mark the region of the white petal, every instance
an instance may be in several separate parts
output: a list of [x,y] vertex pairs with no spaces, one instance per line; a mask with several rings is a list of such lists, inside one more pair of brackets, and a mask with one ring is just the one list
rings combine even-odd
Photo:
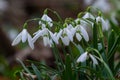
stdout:
[[93,62],[93,64],[96,64],[97,66],[98,62],[94,56],[90,54],[89,55]]
[[109,21],[107,19],[106,22],[103,18],[102,21],[102,29],[103,31],[107,31],[109,28]]
[[61,37],[63,30],[61,29],[57,34],[57,38],[59,39]]
[[76,28],[73,28],[70,30],[72,34],[73,37],[76,32]]
[[99,22],[101,22],[101,17],[99,15],[96,19],[97,24]]
[[81,41],[82,37],[79,33],[76,33],[76,37],[78,41]]
[[53,41],[57,44],[58,44],[58,40],[56,36],[54,36],[54,35],[50,30],[49,32],[51,37]]
[[12,46],[15,46],[16,45],[21,41],[22,35],[20,32],[17,37],[16,37],[12,43]]
[[82,18],[86,19],[87,18],[95,19],[93,15],[91,13],[87,12]]
[[32,41],[32,36],[31,38],[30,34],[28,34],[28,43],[31,48],[34,49],[34,45]]
[[81,25],[80,27],[81,29],[80,30],[82,35],[86,42],[87,41],[88,42],[89,41],[89,37],[87,32]]
[[51,28],[53,26],[52,21],[52,19],[48,16],[45,14],[44,14],[41,19],[48,22],[48,23]]
[[40,36],[44,36],[43,35],[44,30],[39,30],[39,32],[37,32],[37,34],[33,37],[32,41],[35,42]]
[[22,34],[21,32],[22,36],[22,41],[23,43],[26,42],[27,38],[27,35],[28,33],[26,29],[23,29]]
[[84,52],[86,53],[81,54],[77,60],[78,64],[80,62],[82,62],[86,61],[88,55],[86,54],[89,52]]
[[73,41],[73,36],[71,32],[67,29],[66,28],[67,33],[66,33],[70,40]]
[[67,27],[68,30],[71,30],[73,27],[70,23]]
[[43,41],[45,47],[46,46],[49,44],[49,38],[47,37],[43,37]]
[[68,46],[70,42],[69,38],[66,36],[65,37],[61,37],[61,39],[64,45]]

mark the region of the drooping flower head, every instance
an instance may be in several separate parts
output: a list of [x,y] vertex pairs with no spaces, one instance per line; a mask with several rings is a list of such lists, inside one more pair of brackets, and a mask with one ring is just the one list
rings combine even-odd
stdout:
[[49,25],[51,28],[53,25],[52,20],[47,14],[43,14],[43,17],[42,15],[41,20],[43,20],[45,22],[39,21],[39,25],[43,26],[41,27],[46,27],[46,25]]
[[76,62],[78,63],[81,62],[85,62],[87,59],[88,58],[90,57],[93,62],[93,64],[97,65],[98,63],[97,59],[94,57],[95,56],[87,52],[85,52],[79,56]]
[[86,12],[84,16],[81,18],[85,19],[90,18],[94,20],[95,18],[90,12]]
[[109,22],[109,21],[104,19],[103,17],[99,16],[96,18],[96,22],[99,23],[100,22],[102,26],[102,30],[104,31],[108,31],[110,27]]
[[26,41],[27,40],[28,40],[29,46],[33,49],[34,49],[34,45],[32,41],[32,37],[31,36],[26,29],[23,29],[14,40],[12,43],[12,46],[14,46],[18,44],[18,42],[19,44],[21,40],[24,44]]
[[35,42],[38,38],[42,37],[43,38],[43,42],[45,46],[50,45],[50,47],[53,43],[53,41],[57,44],[58,44],[58,40],[57,35],[52,33],[48,28],[43,28],[34,33],[35,36],[33,37],[32,41]]
[[[87,31],[81,25],[78,25],[76,26],[76,37],[78,41],[80,41],[82,37],[85,39],[86,42],[88,42],[89,41],[89,37]],[[81,36],[82,36],[82,37]]]

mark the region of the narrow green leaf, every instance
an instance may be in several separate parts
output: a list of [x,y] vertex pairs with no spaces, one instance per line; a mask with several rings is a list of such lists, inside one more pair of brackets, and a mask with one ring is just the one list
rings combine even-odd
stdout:
[[108,53],[109,55],[108,56],[108,60],[110,60],[110,59],[116,51],[118,47],[120,40],[120,36],[116,36],[118,37],[116,38],[114,43],[112,47]]
[[[114,44],[115,39],[115,35],[114,30],[112,30],[109,36],[108,43],[108,54],[106,55],[110,55],[111,53],[110,52]],[[114,55],[113,53],[108,61],[109,66],[113,73],[114,71]]]
[[31,65],[34,71],[34,72],[37,76],[38,80],[43,80],[41,78],[41,74],[37,67],[33,64]]
[[98,49],[98,43],[97,45],[98,41],[97,38],[98,40],[98,35],[96,34],[98,34],[97,30],[98,32],[97,28],[97,24],[95,23],[94,22],[93,31],[93,47],[96,49]]
[[[108,53],[109,53],[110,50],[112,48],[113,45],[115,40],[115,33],[114,33],[114,30],[111,31],[110,35],[109,35],[109,39],[108,39]],[[108,55],[110,55],[108,54]]]
[[20,59],[17,58],[17,62],[18,60],[22,66],[27,73],[31,75],[32,74],[29,70]]
[[117,73],[120,69],[120,61],[119,61],[115,68],[114,74],[116,75]]
[[20,72],[20,74],[21,80],[25,80],[25,79],[22,72]]

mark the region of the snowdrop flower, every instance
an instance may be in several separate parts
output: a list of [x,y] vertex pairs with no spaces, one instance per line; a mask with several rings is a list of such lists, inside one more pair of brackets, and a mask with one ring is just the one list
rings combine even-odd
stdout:
[[102,30],[104,31],[108,31],[110,27],[109,22],[108,20],[104,20],[103,17],[98,16],[96,19],[97,24],[99,22],[101,22],[102,26]]
[[[79,25],[80,23],[81,27],[82,25],[87,32],[90,39],[91,37],[92,39],[92,28],[94,23],[89,20],[85,20],[87,19],[83,20],[79,18],[78,18],[76,19],[75,20],[76,24]],[[79,21],[79,24],[78,23]],[[79,39],[79,41],[80,41],[80,40]]]
[[68,28],[64,28],[62,31],[61,37],[60,37],[64,45],[68,46],[71,40],[72,42],[73,40],[73,36],[72,31],[71,33],[69,29],[68,31]]
[[45,46],[49,45],[52,46],[53,42],[51,41],[54,41],[57,45],[58,43],[58,37],[57,39],[56,34],[54,34],[46,28],[41,29],[43,30],[39,30],[33,34],[35,34],[35,35],[32,40],[34,42],[40,37],[44,38],[43,39],[43,42]]
[[39,25],[43,25],[41,26],[44,27],[47,25],[45,23],[47,23],[51,28],[53,26],[52,19],[46,14],[44,14],[41,19],[42,20],[47,22],[43,23],[45,22],[39,21]]
[[88,54],[88,52],[83,53],[82,56],[81,54],[77,60],[77,63],[86,61]]
[[77,60],[77,63],[86,61],[88,57],[89,58],[90,57],[93,62],[93,64],[96,64],[97,66],[98,62],[95,57],[91,54],[87,53],[89,52],[85,52],[79,56]]
[[89,37],[87,32],[81,25],[77,25],[76,28],[76,37],[79,42],[81,39],[81,34],[87,43],[89,41]]
[[94,20],[95,18],[91,13],[87,12],[86,13],[82,18],[85,19],[90,18]]
[[28,40],[29,46],[33,49],[34,49],[34,45],[32,41],[32,37],[31,36],[26,29],[23,29],[22,32],[19,33],[17,37],[16,37],[12,43],[12,46],[18,45],[17,44],[22,40],[23,43],[26,42],[26,40]]
[[71,32],[72,36],[73,37],[76,31],[76,30],[70,23],[68,26],[67,24],[67,29]]

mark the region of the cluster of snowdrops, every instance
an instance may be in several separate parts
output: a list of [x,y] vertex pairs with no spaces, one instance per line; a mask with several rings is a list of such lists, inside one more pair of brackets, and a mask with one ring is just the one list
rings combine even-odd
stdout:
[[[48,46],[52,48],[55,52],[54,56],[55,55],[59,72],[62,73],[61,78],[63,80],[70,80],[71,77],[71,80],[78,80],[79,77],[78,74],[76,74],[77,71],[74,71],[74,69],[77,70],[80,68],[78,66],[84,67],[91,70],[91,66],[93,69],[93,73],[95,72],[95,74],[91,74],[90,73],[89,71],[85,70],[82,69],[83,74],[88,74],[84,76],[86,76],[91,75],[95,77],[93,78],[90,79],[107,79],[115,80],[108,64],[109,60],[107,62],[106,55],[106,51],[104,43],[104,32],[108,32],[109,29],[110,31],[110,24],[109,20],[105,19],[100,11],[99,10],[97,14],[91,13],[90,8],[87,8],[89,9],[85,12],[83,12],[79,13],[77,18],[76,19],[70,18],[66,18],[64,22],[57,13],[53,11],[53,12],[57,17],[59,21],[53,21],[53,20],[48,14],[49,9],[47,9],[45,10],[43,15],[41,18],[37,18],[26,21],[24,25],[23,24],[23,29],[18,35],[12,43],[13,47],[22,41],[24,44],[27,40],[28,42],[28,43],[32,50],[33,48],[34,50],[34,44],[38,39],[42,39],[44,46]],[[66,63],[66,61],[65,60],[65,64],[61,59],[59,53],[59,51],[57,51],[57,46],[55,45],[61,45],[65,47],[69,47],[71,43],[74,44],[79,51],[79,56],[75,57],[74,56],[74,51],[71,51],[72,49],[69,51],[68,52],[71,52],[72,53],[70,58],[72,61]],[[34,20],[38,21],[39,26],[39,30],[34,33],[33,34],[31,37],[30,33],[26,30],[29,29],[27,25],[29,21],[31,21]],[[104,68],[102,72],[101,69],[103,67],[104,67],[106,73],[104,76]],[[87,59],[88,60],[92,61],[92,66],[91,63],[87,64],[88,63]],[[94,67],[96,66],[102,63],[101,67]],[[69,74],[65,71],[67,70],[71,70],[67,72],[72,75],[70,76],[67,75]],[[98,74],[97,73],[96,69],[99,69]],[[76,66],[76,63],[79,64],[81,64]],[[68,63],[71,66],[69,67],[68,67]],[[66,54],[65,56],[69,56],[68,55],[67,53]],[[62,51],[65,52],[67,52],[65,50],[64,50]],[[107,74],[108,77],[106,78],[106,74]],[[82,65],[80,62],[84,63]],[[71,69],[67,69],[67,67],[70,68]],[[100,76],[99,77],[95,76],[96,75]],[[39,79],[40,80],[41,80],[40,77],[38,77]],[[92,34],[92,38],[90,37]],[[86,78],[84,79],[88,79],[90,78]],[[81,43],[82,41],[82,44],[78,44]],[[60,71],[63,70],[63,72]],[[74,72],[75,72],[75,74],[73,74]],[[83,46],[85,45],[86,47]],[[67,60],[68,58],[65,59]],[[77,40],[77,44],[76,42]],[[66,48],[62,48],[64,49]],[[57,74],[59,74],[58,72]],[[89,69],[88,67],[89,66]]]

